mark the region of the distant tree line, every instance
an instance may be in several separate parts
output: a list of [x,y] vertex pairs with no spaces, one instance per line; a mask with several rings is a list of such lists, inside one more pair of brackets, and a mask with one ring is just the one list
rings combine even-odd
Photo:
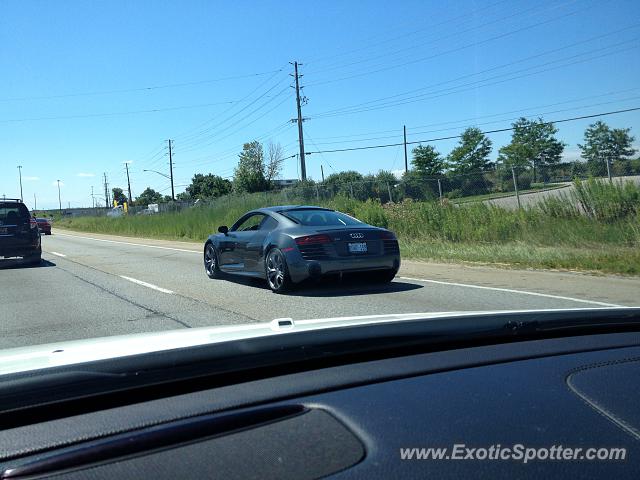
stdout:
[[[576,177],[607,175],[607,161],[614,176],[640,174],[640,159],[630,159],[636,152],[632,145],[635,139],[630,133],[630,129],[612,129],[605,122],[597,121],[585,130],[583,143],[578,145],[583,161],[562,162],[562,155],[567,145],[557,138],[557,128],[550,122],[545,122],[542,118],[532,119],[520,118],[513,123],[511,142],[499,149],[496,161],[490,159],[493,148],[493,142],[477,127],[469,127],[462,134],[457,145],[446,155],[441,154],[433,145],[421,144],[412,149],[411,168],[399,179],[390,171],[381,170],[376,174],[362,174],[353,170],[334,173],[327,176],[322,184],[309,180],[288,188],[292,195],[313,198],[322,195],[344,195],[359,199],[377,198],[384,202],[401,198],[430,199],[437,198],[441,191],[450,198],[493,192],[513,190],[513,172],[517,173],[519,187],[525,189],[536,183],[547,182],[553,178],[570,179]],[[250,193],[276,189],[274,181],[280,174],[284,158],[280,144],[268,143],[266,155],[262,144],[255,140],[244,144],[231,180],[212,174],[195,174],[186,190],[176,196],[180,200],[211,199],[232,193]],[[135,200],[135,204],[160,203],[171,199],[148,187]],[[113,189],[115,199],[127,199],[120,189]]]

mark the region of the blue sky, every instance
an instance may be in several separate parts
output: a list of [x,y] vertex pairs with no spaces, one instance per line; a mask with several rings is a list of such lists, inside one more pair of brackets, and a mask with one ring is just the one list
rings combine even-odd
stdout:
[[[22,165],[24,198],[32,208],[34,192],[40,208],[58,207],[56,179],[60,179],[63,205],[91,205],[91,185],[99,193],[105,171],[111,186],[125,187],[124,162],[129,162],[134,197],[148,186],[169,194],[167,179],[143,169],[168,170],[165,139],[175,139],[175,185],[186,185],[195,172],[232,175],[242,143],[256,138],[281,143],[287,156],[297,153],[297,128],[288,121],[296,115],[290,61],[299,60],[307,103],[303,110],[307,152],[402,142],[402,126],[407,125],[409,142],[459,134],[465,126],[478,124],[484,130],[508,127],[514,117],[542,114],[552,120],[640,106],[640,3],[636,1],[539,1],[516,0],[398,1],[135,1],[50,1],[3,0],[0,10],[0,137],[2,145],[0,195],[19,196],[17,165]],[[307,175],[319,180],[321,163],[326,174],[351,168],[365,173],[403,168],[402,148],[393,147],[351,152],[315,154],[307,156]],[[574,158],[585,127],[594,119],[558,124],[560,138],[567,143],[566,158]],[[638,137],[640,113],[632,112],[603,118],[613,127],[630,127]],[[282,177],[294,178],[299,174],[295,158],[286,160]],[[495,151],[509,141],[509,133],[491,135]],[[453,140],[432,143],[445,155],[455,144]]]

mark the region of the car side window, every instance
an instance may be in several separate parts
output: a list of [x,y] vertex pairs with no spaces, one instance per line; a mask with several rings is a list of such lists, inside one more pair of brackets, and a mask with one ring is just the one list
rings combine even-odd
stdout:
[[263,220],[265,216],[264,214],[255,214],[246,218],[239,224],[232,229],[232,231],[254,231],[259,229],[260,225]]
[[269,232],[277,228],[278,224],[277,220],[269,216],[265,216],[264,220],[263,221],[260,226],[260,230]]

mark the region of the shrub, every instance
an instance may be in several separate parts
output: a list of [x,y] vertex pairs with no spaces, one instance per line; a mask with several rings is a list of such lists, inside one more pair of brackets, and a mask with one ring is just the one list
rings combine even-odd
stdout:
[[574,181],[575,191],[574,195],[580,206],[586,215],[594,219],[601,221],[610,222],[636,215],[640,207],[640,187],[631,181],[623,182],[618,181],[610,182],[606,180],[599,180],[591,178],[585,182],[578,180]]

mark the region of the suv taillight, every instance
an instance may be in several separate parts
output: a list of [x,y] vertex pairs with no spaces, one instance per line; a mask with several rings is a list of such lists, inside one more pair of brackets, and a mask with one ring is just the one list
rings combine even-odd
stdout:
[[322,234],[318,235],[313,235],[300,237],[295,239],[296,244],[299,245],[322,244],[331,243],[331,238],[327,235]]
[[384,240],[394,240],[397,238],[396,237],[393,232],[389,231],[383,231],[381,232],[380,233],[380,238]]
[[31,217],[29,220],[29,224],[31,229],[37,228],[37,223],[36,219]]

